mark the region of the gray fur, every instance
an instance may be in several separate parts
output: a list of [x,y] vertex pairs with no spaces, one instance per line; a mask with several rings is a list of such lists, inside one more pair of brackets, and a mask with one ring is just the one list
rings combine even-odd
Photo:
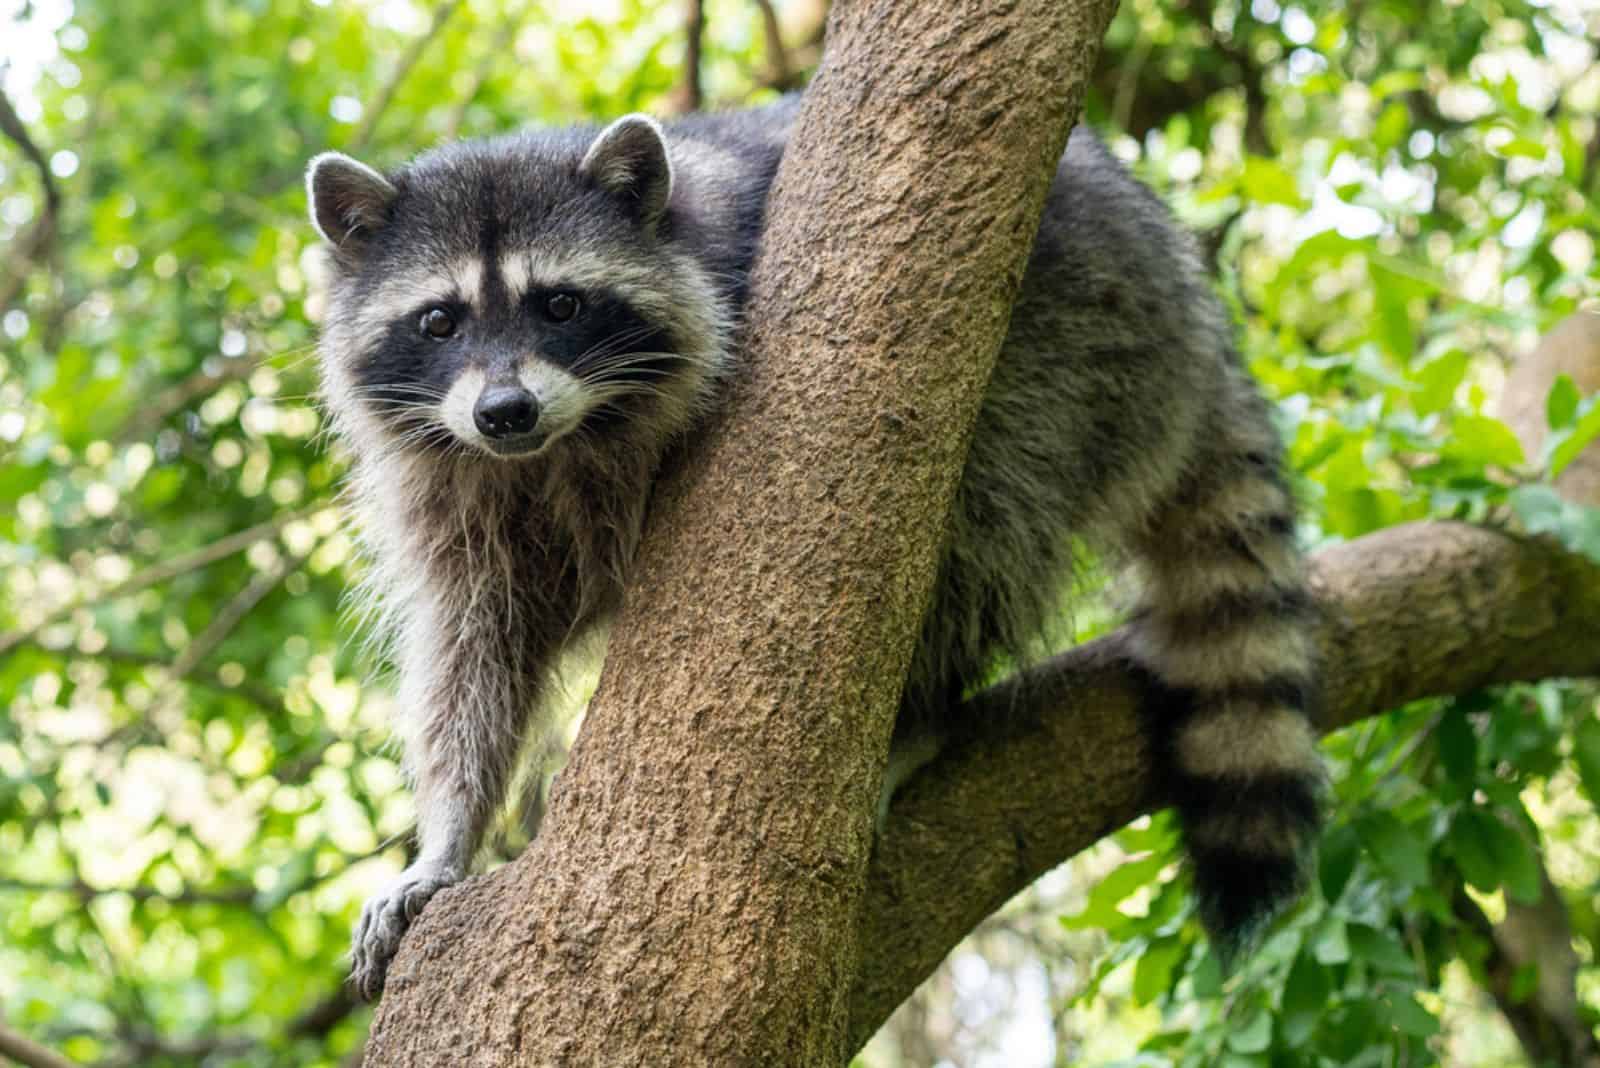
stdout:
[[[371,571],[363,599],[399,673],[408,768],[417,786],[420,858],[367,906],[355,937],[353,977],[364,995],[376,995],[404,929],[435,891],[463,876],[502,795],[561,652],[602,625],[619,603],[655,474],[670,450],[688,447],[737,354],[731,345],[768,191],[797,103],[792,98],[767,109],[684,119],[662,128],[639,117],[596,129],[551,130],[436,150],[384,178],[341,158],[319,157],[309,177],[313,218],[337,251],[322,347],[326,402],[354,460],[349,494]],[[1131,567],[1141,580],[1132,667],[1150,682],[1145,718],[1157,774],[1187,828],[1203,919],[1225,949],[1237,948],[1298,890],[1317,823],[1319,768],[1310,731],[1296,728],[1314,690],[1309,610],[1276,437],[1192,247],[1155,199],[1082,130],[1074,133],[1051,192],[1011,326],[979,418],[897,730],[906,754],[927,754],[962,695],[987,681],[1002,657],[1015,665],[1036,654],[1064,610],[1079,546]],[[545,423],[517,456],[491,455],[464,416],[478,388],[519,383],[537,396]],[[588,319],[578,326],[539,318],[552,290],[580,294]],[[455,337],[421,342],[413,324],[436,303],[460,322]]]

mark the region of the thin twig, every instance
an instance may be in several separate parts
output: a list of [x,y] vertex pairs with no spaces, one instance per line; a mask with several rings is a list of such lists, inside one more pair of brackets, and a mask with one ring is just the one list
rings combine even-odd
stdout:
[[[269,714],[281,717],[286,714],[282,698],[269,687],[253,683],[248,678],[232,684],[218,673],[192,670],[185,677],[186,681],[218,692],[243,698]],[[85,653],[74,650],[66,651],[64,655],[90,660],[97,660],[130,665],[168,669],[171,664],[170,657],[113,647],[105,647],[93,653]]]
[[0,1058],[7,1058],[26,1068],[80,1068],[76,1063],[0,1024]]
[[755,0],[762,19],[765,47],[768,68],[766,80],[769,85],[781,91],[787,91],[797,87],[794,70],[783,37],[781,24],[770,0]]
[[210,904],[232,906],[249,906],[258,895],[253,887],[245,886],[220,890],[185,889],[176,893],[169,893],[147,886],[97,888],[81,880],[63,883],[47,883],[0,877],[0,892],[22,892],[32,894],[60,893],[71,895],[84,903],[103,896],[124,895],[136,901],[159,901],[176,905]]
[[19,294],[32,267],[47,258],[57,233],[61,202],[60,192],[52,174],[45,154],[31,137],[7,96],[0,90],[0,133],[16,145],[37,170],[43,187],[44,203],[43,209],[7,256],[9,266],[4,276],[0,278],[0,309],[9,306]]
[[458,136],[468,110],[486,84],[495,67],[495,62],[504,53],[513,52],[517,35],[532,9],[530,5],[516,4],[504,17],[494,39],[475,69],[472,82],[453,109],[445,127],[444,138],[452,141]]
[[423,53],[462,4],[462,0],[446,0],[435,7],[430,25],[424,33],[412,41],[389,77],[380,89],[377,98],[366,108],[361,122],[346,146],[352,151],[358,151],[366,145],[381,118],[392,102],[400,86],[420,60]]
[[139,440],[173,414],[225,383],[245,378],[265,363],[267,358],[247,359],[242,357],[222,360],[219,367],[211,361],[203,361],[201,367],[161,393],[147,404],[140,406],[133,415],[116,433],[113,441],[119,445]]
[[676,103],[676,109],[681,112],[692,112],[700,109],[704,102],[701,71],[705,20],[702,0],[685,0],[685,18],[686,52],[684,64],[683,81]]
[[279,513],[269,520],[167,561],[154,565],[105,591],[92,596],[72,600],[48,612],[33,624],[0,635],[0,655],[34,638],[46,627],[77,610],[118,599],[186,573],[200,569],[245,549],[259,541],[275,535],[292,523],[316,515],[330,506],[325,498],[304,507]]
[[259,573],[215,615],[206,628],[187,645],[173,662],[171,668],[171,682],[175,684],[188,676],[200,662],[210,655],[259,603],[286,578],[304,563],[307,553],[281,559],[276,565]]
[[[121,895],[136,901],[158,901],[173,905],[213,905],[255,909],[262,896],[253,886],[202,888],[187,887],[175,892],[166,892],[150,886],[96,887],[79,876],[62,883],[47,883],[0,876],[0,892],[10,891],[34,894],[53,893],[68,894],[85,903],[104,896]],[[391,843],[386,840],[370,851],[360,854],[344,853],[324,872],[307,875],[287,891],[272,896],[285,900],[311,891],[341,875],[352,867],[380,855]]]

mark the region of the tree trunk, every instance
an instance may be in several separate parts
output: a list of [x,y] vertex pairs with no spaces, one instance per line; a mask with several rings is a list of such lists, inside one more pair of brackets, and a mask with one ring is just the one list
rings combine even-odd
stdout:
[[514,864],[437,896],[403,945],[371,1032],[368,1065],[842,1065],[874,808],[891,726],[977,406],[1009,317],[1044,198],[1113,3],[1108,0],[857,0],[834,5],[825,60],[810,88],[778,179],[743,341],[748,362],[724,418],[659,490],[601,684],[537,840]]

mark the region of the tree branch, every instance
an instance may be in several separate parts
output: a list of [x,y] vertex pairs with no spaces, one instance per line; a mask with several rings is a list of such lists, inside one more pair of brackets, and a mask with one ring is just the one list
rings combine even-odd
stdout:
[[[853,999],[852,1048],[858,1048],[974,925],[1043,873],[1158,804],[1137,723],[1138,684],[1124,666],[1125,630],[1047,661],[974,697],[964,721],[982,725],[983,733],[959,740],[907,784],[892,806],[873,861],[861,933],[863,965]],[[1495,683],[1600,673],[1600,566],[1545,542],[1452,522],[1420,522],[1389,529],[1317,555],[1314,570],[1324,617],[1319,637],[1326,673],[1321,728],[1330,730],[1422,697],[1463,693]]]
[[799,84],[783,35],[781,23],[770,0],[755,0],[761,16],[767,65],[765,78],[766,84],[781,91],[797,88]]
[[462,4],[462,0],[444,0],[434,8],[430,24],[424,32],[412,41],[370,105],[366,108],[361,121],[346,147],[352,153],[358,152],[366,146],[401,85],[420,60],[427,48]]
[[[187,1039],[174,1039],[147,1032],[138,1032],[125,1036],[126,1047],[115,1055],[97,1062],[93,1068],[137,1068],[157,1057],[199,1062],[222,1053],[243,1053],[265,1045],[264,1039],[252,1034],[226,1033],[199,1036]],[[360,1002],[345,986],[341,985],[332,992],[309,1005],[287,1023],[282,1034],[288,1039],[323,1039],[340,1023],[360,1007]]]
[[[1457,917],[1485,941],[1488,953],[1482,964],[1483,976],[1491,997],[1511,1027],[1531,1065],[1560,1065],[1569,1068],[1600,1068],[1600,1047],[1577,994],[1579,960],[1573,946],[1573,933],[1567,906],[1541,862],[1541,898],[1535,905],[1525,905],[1508,895],[1505,900],[1505,918],[1495,925],[1463,888],[1458,888],[1451,905]],[[1531,968],[1533,982],[1527,991],[1518,990],[1520,977]]]
[[514,4],[504,15],[489,44],[475,69],[468,89],[462,93],[445,125],[443,138],[448,141],[457,139],[468,112],[492,74],[497,60],[505,56],[515,57],[516,40],[521,27],[533,10],[530,5]]
[[76,1063],[0,1024],[0,1057],[8,1058],[25,1068],[80,1068]]
[[[118,429],[113,440],[119,447],[140,440],[174,414],[200,398],[210,394],[223,384],[247,378],[258,368],[264,366],[270,357],[240,358],[220,358],[216,363],[209,359],[202,361],[199,367],[146,403],[140,405],[123,426]],[[273,221],[274,225],[282,225],[282,219]]]
[[81,880],[63,883],[46,883],[0,877],[0,892],[19,892],[31,894],[59,893],[72,895],[84,903],[101,896],[122,895],[137,901],[159,901],[176,905],[197,905],[206,904],[236,907],[250,906],[258,896],[253,887],[243,886],[217,890],[187,888],[176,893],[169,893],[147,886],[115,887],[97,888]]
[[310,551],[280,558],[274,566],[258,573],[214,615],[204,631],[189,642],[171,664],[170,681],[174,684],[184,679],[221,644],[255,607],[284,580],[303,565]]
[[683,78],[679,91],[675,94],[674,109],[682,114],[698,110],[705,104],[702,81],[702,60],[705,20],[703,0],[685,0],[685,24],[684,28],[686,43]]
[[123,597],[224,559],[278,533],[294,522],[313,516],[329,507],[329,501],[319,500],[300,508],[283,511],[255,526],[225,536],[212,543],[149,567],[108,589],[94,595],[74,599],[48,611],[32,623],[8,632],[0,632],[0,655],[32,640],[44,629],[75,611]]
[[44,204],[38,216],[18,239],[6,257],[8,264],[5,274],[0,277],[0,309],[4,309],[13,303],[20,293],[30,270],[48,256],[58,231],[61,202],[59,189],[51,172],[45,154],[32,139],[7,96],[0,90],[0,133],[13,142],[37,170],[42,184]]

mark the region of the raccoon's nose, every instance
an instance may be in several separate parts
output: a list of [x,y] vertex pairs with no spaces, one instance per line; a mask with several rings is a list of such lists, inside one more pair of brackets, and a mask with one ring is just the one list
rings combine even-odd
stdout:
[[487,438],[503,438],[527,433],[533,430],[538,421],[539,412],[537,403],[533,395],[525,389],[501,386],[489,388],[481,394],[474,407],[474,422],[479,431]]

